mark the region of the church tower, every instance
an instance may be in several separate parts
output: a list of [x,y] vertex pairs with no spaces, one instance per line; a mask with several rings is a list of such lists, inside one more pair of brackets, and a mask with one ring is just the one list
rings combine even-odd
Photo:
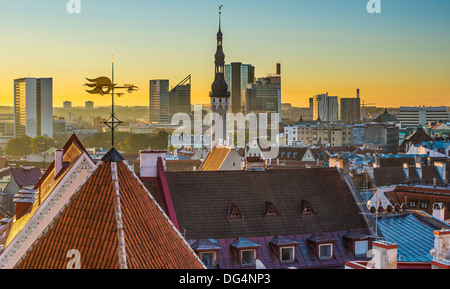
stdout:
[[[227,139],[226,134],[226,117],[229,107],[229,102],[230,94],[228,91],[228,86],[225,80],[224,69],[225,71],[225,55],[223,51],[223,35],[221,31],[221,10],[222,6],[219,7],[219,30],[217,34],[217,50],[215,56],[215,79],[212,85],[212,89],[210,94],[211,102],[211,141],[212,145],[211,150],[217,143],[226,144]],[[218,125],[221,120],[222,122],[222,126]],[[220,131],[219,127],[223,127],[222,131]]]

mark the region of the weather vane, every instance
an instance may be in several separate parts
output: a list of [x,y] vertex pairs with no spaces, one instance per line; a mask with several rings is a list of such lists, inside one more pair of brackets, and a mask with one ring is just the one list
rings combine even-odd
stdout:
[[112,68],[112,78],[104,77],[104,76],[93,79],[86,78],[90,83],[84,84],[92,89],[86,91],[91,94],[106,95],[111,95],[112,99],[112,109],[110,118],[107,121],[103,122],[106,125],[111,129],[112,139],[112,148],[114,148],[114,135],[115,129],[123,123],[115,116],[114,105],[115,107],[114,98],[115,94],[119,97],[125,93],[115,93],[115,90],[121,89],[125,89],[129,94],[140,89],[132,84],[125,84],[122,86],[118,86],[114,82],[114,57],[113,55]]

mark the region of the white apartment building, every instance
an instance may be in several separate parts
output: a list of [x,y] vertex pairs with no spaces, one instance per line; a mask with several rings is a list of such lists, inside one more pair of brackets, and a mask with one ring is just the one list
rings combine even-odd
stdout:
[[53,104],[52,100],[53,88],[53,82],[52,78],[23,78],[14,80],[14,137],[19,137],[23,135],[26,135],[33,138],[37,136],[44,136],[53,137]]
[[329,96],[327,92],[326,94],[321,94],[313,96],[313,119],[318,121],[319,117],[322,122],[331,122],[339,120],[339,104],[337,96]]
[[416,128],[420,125],[425,126],[431,122],[446,121],[450,121],[450,115],[447,111],[447,107],[443,106],[441,107],[400,107],[400,111],[397,117],[401,124],[401,128]]

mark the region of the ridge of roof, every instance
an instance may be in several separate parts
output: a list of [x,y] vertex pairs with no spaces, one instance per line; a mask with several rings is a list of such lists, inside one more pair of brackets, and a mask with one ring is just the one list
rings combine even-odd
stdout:
[[118,252],[119,268],[122,269],[128,269],[126,248],[125,239],[126,238],[123,226],[123,220],[122,215],[120,190],[118,177],[117,164],[116,162],[111,162],[111,170],[113,185],[114,194],[113,198],[114,202],[114,214],[116,222],[117,235],[118,239],[118,244],[117,248]]

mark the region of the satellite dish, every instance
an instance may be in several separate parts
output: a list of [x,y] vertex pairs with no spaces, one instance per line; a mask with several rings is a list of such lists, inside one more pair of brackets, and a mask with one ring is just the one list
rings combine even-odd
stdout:
[[256,265],[256,269],[266,269],[266,268],[262,262],[258,259],[257,259],[255,263]]

